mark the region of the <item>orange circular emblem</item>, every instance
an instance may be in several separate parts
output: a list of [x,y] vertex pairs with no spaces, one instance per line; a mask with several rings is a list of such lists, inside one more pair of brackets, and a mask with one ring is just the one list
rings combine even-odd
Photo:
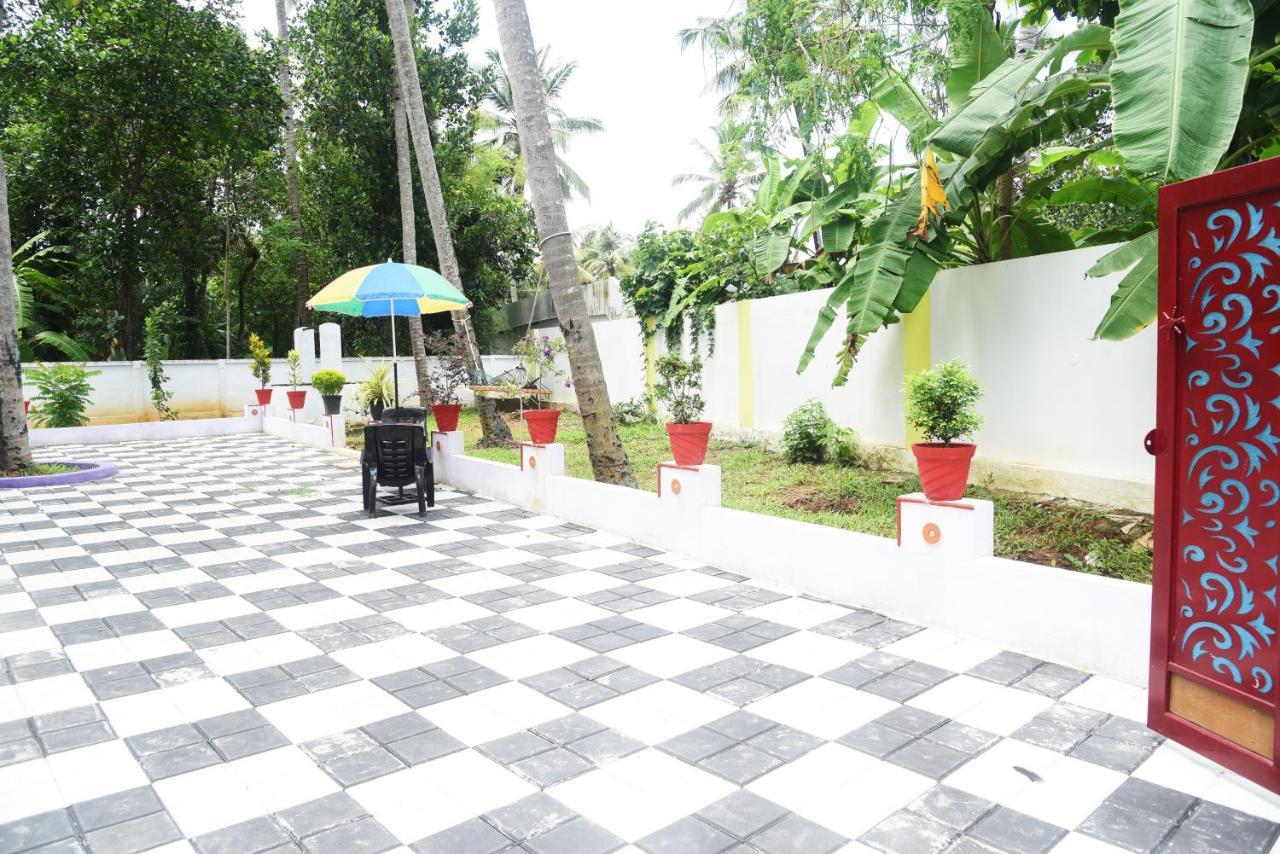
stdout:
[[936,523],[930,522],[924,525],[922,532],[923,539],[926,543],[931,545],[936,544],[941,540],[942,534],[939,527]]
[[442,453],[442,444],[439,440],[435,443],[435,447],[437,451]]
[[671,490],[673,494],[678,495],[680,494],[682,488],[681,483],[679,479],[673,479],[671,483]]
[[536,469],[537,464],[537,460],[535,456],[530,456],[528,460],[528,464],[531,469]]

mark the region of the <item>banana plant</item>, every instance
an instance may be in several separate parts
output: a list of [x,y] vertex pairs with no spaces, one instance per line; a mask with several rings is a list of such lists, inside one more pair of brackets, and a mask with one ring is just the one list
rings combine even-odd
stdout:
[[[839,283],[819,315],[796,370],[804,371],[843,305],[847,324],[835,384],[842,384],[865,337],[915,305],[941,264],[953,263],[979,245],[990,222],[979,201],[1017,159],[1036,152],[1041,174],[1024,185],[1024,209],[1012,222],[1014,240],[1028,251],[1069,245],[1035,214],[1039,205],[1106,202],[1144,212],[1153,222],[1155,190],[1161,181],[1211,172],[1230,145],[1248,75],[1253,13],[1246,0],[1135,0],[1126,4],[1113,29],[1099,24],[1085,25],[1049,46],[982,69],[983,57],[994,58],[999,32],[978,19],[957,18],[983,34],[953,52],[947,92],[953,109],[938,123],[920,111],[925,99],[910,96],[906,79],[892,71],[875,93],[880,104],[941,157],[940,177],[950,207],[927,232],[913,226],[921,214],[919,179],[913,182],[870,227],[852,270]],[[1101,275],[1128,270],[1096,335],[1113,339],[1133,334],[1153,319],[1155,310],[1154,232],[1146,232],[1103,258],[1091,273]],[[1066,150],[1060,143],[1074,131],[1095,126],[1115,107],[1115,145],[1111,166],[1123,165],[1128,175],[1090,177],[1047,192],[1064,170],[1094,153]]]
[[[88,361],[92,358],[84,347],[63,333],[39,328],[35,315],[36,306],[55,308],[67,305],[70,298],[65,285],[61,280],[41,270],[40,266],[64,264],[63,256],[67,251],[66,247],[50,245],[40,246],[48,235],[42,231],[21,245],[14,252],[14,271],[16,283],[17,321],[20,360],[31,362],[37,361],[36,347],[44,347],[57,352],[70,361]],[[37,294],[44,299],[37,303]]]

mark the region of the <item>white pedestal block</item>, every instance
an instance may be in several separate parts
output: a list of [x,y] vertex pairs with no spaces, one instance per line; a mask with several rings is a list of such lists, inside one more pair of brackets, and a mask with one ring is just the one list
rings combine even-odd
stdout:
[[687,466],[678,465],[673,461],[658,463],[658,495],[665,505],[678,508],[689,508],[721,505],[721,467],[713,465]]
[[463,456],[465,452],[464,447],[465,434],[460,430],[454,431],[432,431],[431,436],[431,448],[433,465],[437,482],[448,480],[448,466],[450,456]]
[[994,505],[990,501],[966,498],[955,501],[939,502],[929,501],[921,492],[898,496],[898,546],[904,550],[957,559],[974,559],[992,556],[994,539]]
[[318,328],[320,348],[319,364],[320,368],[342,371],[341,340],[341,327],[336,323],[322,323]]
[[564,474],[564,447],[561,443],[542,444],[527,443],[521,442],[520,447],[520,467],[527,477],[534,479],[543,479]]
[[246,404],[244,407],[244,416],[257,418],[259,421],[267,414],[268,406],[256,404]]
[[564,475],[564,445],[557,443],[543,444],[525,443],[521,442],[520,447],[520,470],[530,509],[537,511],[545,511],[547,504],[547,485],[550,478]]
[[323,419],[323,424],[330,438],[332,447],[341,448],[346,446],[345,417],[340,413],[335,415],[324,414]]

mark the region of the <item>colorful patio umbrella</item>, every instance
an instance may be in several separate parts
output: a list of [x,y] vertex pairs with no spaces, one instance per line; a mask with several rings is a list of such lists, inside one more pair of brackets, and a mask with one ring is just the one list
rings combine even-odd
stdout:
[[[357,317],[376,317],[417,316],[424,314],[470,309],[471,304],[461,292],[437,272],[423,267],[389,261],[348,271],[329,283],[307,302],[307,307],[320,311],[333,311]],[[398,368],[394,319],[392,321],[393,368],[396,404],[398,408]]]

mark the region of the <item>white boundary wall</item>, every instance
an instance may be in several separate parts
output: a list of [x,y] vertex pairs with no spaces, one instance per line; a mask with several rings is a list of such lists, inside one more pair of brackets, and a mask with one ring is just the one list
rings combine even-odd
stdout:
[[[1154,467],[1141,442],[1155,421],[1155,330],[1148,329],[1124,343],[1090,340],[1120,276],[1087,280],[1083,273],[1111,247],[1099,247],[943,271],[931,286],[931,356],[934,363],[957,356],[968,363],[986,390],[979,408],[986,421],[977,436],[976,477],[993,474],[1002,485],[1149,511]],[[779,437],[787,414],[810,398],[821,400],[837,423],[856,429],[865,442],[903,450],[906,442],[902,388],[904,383],[904,323],[872,334],[843,388],[830,387],[845,322],[840,315],[805,374],[796,375],[795,367],[829,289],[749,301],[750,328],[745,348],[740,347],[739,303],[717,307],[714,353],[705,356],[704,387],[708,417],[720,434]],[[628,399],[644,393],[644,348],[637,319],[596,322],[595,329],[612,401]],[[749,423],[744,423],[741,400],[746,382],[753,397]],[[572,401],[572,393],[560,388],[556,399]],[[738,360],[742,349],[752,356],[748,366]]]
[[[165,361],[166,388],[175,394],[170,406],[178,410],[181,420],[241,417],[245,405],[255,403],[257,383],[249,372],[249,360]],[[150,389],[144,362],[96,362],[87,366],[101,374],[90,379],[93,389],[87,414],[91,425],[128,424],[159,420],[150,400]],[[370,363],[360,358],[342,359],[340,370],[349,379],[344,394],[344,409],[354,412],[354,384],[367,377]],[[276,356],[272,366],[273,399],[272,410],[283,416],[287,407],[284,394],[288,389],[288,366],[283,356]],[[416,376],[411,355],[398,359],[401,400],[416,405],[416,399],[410,397],[417,389]],[[518,360],[509,356],[485,356],[486,372],[493,375],[512,368]],[[318,394],[308,388],[305,419],[317,423],[323,415],[323,404]],[[35,391],[28,382],[24,387],[24,395],[30,397]],[[470,395],[464,390],[460,396],[469,401]]]

